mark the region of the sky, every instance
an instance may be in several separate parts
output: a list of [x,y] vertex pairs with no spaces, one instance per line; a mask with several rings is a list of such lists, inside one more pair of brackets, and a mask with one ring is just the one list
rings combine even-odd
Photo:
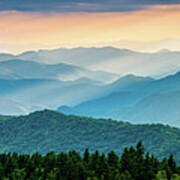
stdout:
[[180,0],[0,0],[0,52],[12,53],[16,54],[28,50],[47,49],[51,49],[63,47],[70,48],[83,46],[84,47],[93,47],[112,46],[120,48],[126,48],[134,50],[151,52],[166,48],[172,50],[180,50]]

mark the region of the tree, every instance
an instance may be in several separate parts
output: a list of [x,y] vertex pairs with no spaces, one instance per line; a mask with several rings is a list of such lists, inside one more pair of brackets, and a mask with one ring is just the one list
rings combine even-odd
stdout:
[[173,155],[170,155],[169,159],[168,160],[168,164],[171,170],[174,172],[176,171],[176,163],[173,157]]
[[173,174],[171,178],[171,180],[180,180],[180,175],[176,174]]
[[156,180],[168,180],[167,177],[166,171],[162,170],[160,172],[159,170],[156,176]]
[[86,147],[84,154],[84,160],[87,164],[89,161],[89,152],[87,148]]

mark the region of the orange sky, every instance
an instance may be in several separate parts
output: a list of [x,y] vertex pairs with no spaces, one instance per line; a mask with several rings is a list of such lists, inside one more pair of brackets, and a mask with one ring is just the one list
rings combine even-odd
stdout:
[[[13,11],[14,12],[0,12],[0,47],[3,51],[17,53],[30,49],[65,47],[88,46],[106,45],[109,44],[116,46],[116,42],[122,41],[133,42],[142,43],[151,43],[155,41],[159,42],[167,39],[180,40],[180,5],[162,5],[160,6],[151,6],[144,10],[132,12],[118,13],[80,13],[62,14],[54,13],[50,14],[30,13],[25,13]],[[170,42],[169,49],[176,49],[180,48]],[[163,44],[161,42],[161,47],[157,48],[163,48]],[[129,43],[129,48],[132,49],[131,45]]]

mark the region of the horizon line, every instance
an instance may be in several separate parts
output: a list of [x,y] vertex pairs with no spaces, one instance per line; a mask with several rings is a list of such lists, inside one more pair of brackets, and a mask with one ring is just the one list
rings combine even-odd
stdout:
[[135,50],[132,48],[126,48],[126,47],[124,48],[112,46],[104,45],[106,46],[99,46],[93,45],[91,46],[85,46],[69,47],[63,47],[47,48],[39,48],[35,49],[35,48],[33,49],[29,48],[29,50],[26,50],[16,53],[4,51],[0,51],[0,55],[4,54],[6,55],[10,55],[17,56],[21,55],[25,53],[37,53],[43,51],[48,51],[63,50],[67,50],[71,51],[69,50],[80,49],[97,49],[110,48],[120,50],[125,50],[137,53],[139,53],[152,54],[165,51],[170,52],[180,52],[180,50],[175,50],[167,48],[160,48],[157,50],[150,51],[146,50],[148,51]]

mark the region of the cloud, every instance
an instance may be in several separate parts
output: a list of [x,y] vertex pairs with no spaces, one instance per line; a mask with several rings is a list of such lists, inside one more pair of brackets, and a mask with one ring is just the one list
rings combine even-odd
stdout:
[[5,0],[0,0],[0,11],[13,11],[34,12],[59,12],[63,13],[76,12],[120,12],[133,11],[143,9],[150,5],[167,5],[180,4],[180,0],[11,0],[13,1]]
[[[160,41],[164,39],[180,39],[180,23],[176,23],[180,20],[180,11],[174,11],[174,5],[158,5],[154,6],[149,6],[149,9],[127,13],[122,12],[112,13],[111,12],[105,13],[56,13],[48,14],[40,13],[9,11],[11,12],[0,12],[0,51],[18,53],[25,50],[44,48],[69,47],[68,48],[80,46],[90,46],[99,45],[104,46],[110,45],[123,48],[124,47],[137,50],[142,50],[153,51],[162,48],[167,48],[175,50],[180,48],[179,41]],[[175,8],[180,9],[180,5]],[[141,43],[133,43],[135,42],[143,42]],[[80,5],[84,7],[84,4]],[[151,43],[152,41],[157,43]],[[157,47],[156,44],[160,44]]]

